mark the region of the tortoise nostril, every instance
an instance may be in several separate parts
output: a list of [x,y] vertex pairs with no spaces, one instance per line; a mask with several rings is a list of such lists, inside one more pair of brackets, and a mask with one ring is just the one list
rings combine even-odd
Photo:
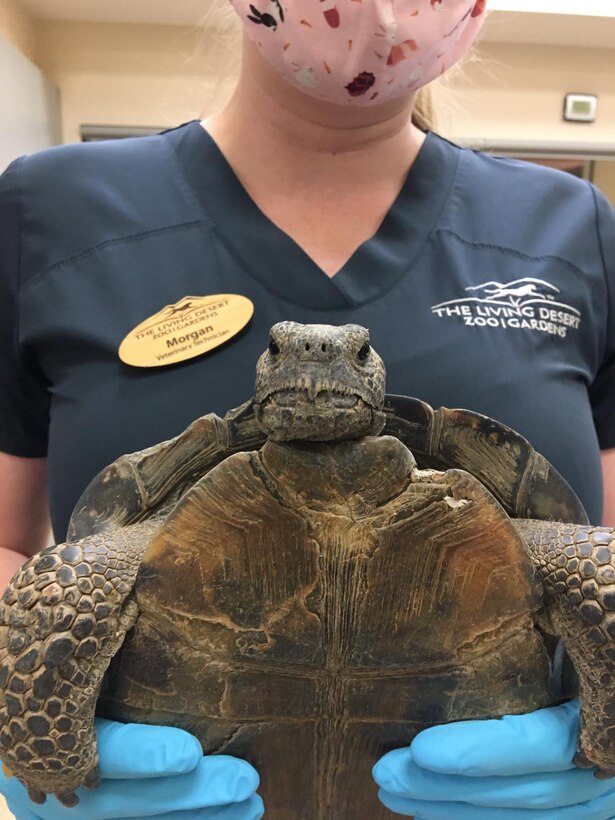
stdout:
[[327,347],[326,343],[322,343],[321,348],[322,351],[326,353]]
[[310,350],[310,345],[311,344],[307,343],[305,345],[305,350],[308,351]]

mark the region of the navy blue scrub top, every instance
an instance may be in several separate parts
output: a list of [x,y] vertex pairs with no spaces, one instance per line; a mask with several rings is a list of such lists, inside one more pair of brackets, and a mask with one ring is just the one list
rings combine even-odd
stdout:
[[[194,419],[212,410],[221,414],[252,396],[255,360],[266,346],[269,326],[282,319],[335,324],[354,322],[370,327],[373,344],[387,363],[389,392],[417,396],[434,406],[465,407],[493,416],[521,432],[553,463],[576,490],[594,522],[600,522],[602,507],[599,449],[615,447],[615,215],[605,198],[592,185],[563,173],[462,149],[431,132],[382,226],[331,279],[255,205],[210,135],[195,121],[153,137],[59,147],[18,159],[0,178],[0,450],[21,457],[48,457],[52,519],[57,541],[63,540],[73,505],[94,475],[121,454],[136,451],[177,435]],[[141,369],[123,364],[116,353],[122,340],[136,325],[183,296],[240,293],[253,301],[256,313],[245,332],[201,358],[160,368]]]

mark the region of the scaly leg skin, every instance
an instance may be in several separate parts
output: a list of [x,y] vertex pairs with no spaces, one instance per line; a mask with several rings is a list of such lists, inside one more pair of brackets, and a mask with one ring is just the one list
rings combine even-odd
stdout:
[[541,626],[550,627],[550,631],[562,638],[579,676],[581,715],[581,729],[574,763],[581,768],[597,767],[596,778],[605,779],[615,776],[615,532],[612,528],[571,525],[522,520],[514,522],[525,542],[543,585],[545,608],[539,615]]
[[142,556],[160,522],[150,521],[127,528],[91,536],[80,541],[51,547],[31,559],[18,571],[5,591],[0,604],[0,756],[6,768],[26,786],[33,802],[44,803],[47,793],[54,794],[64,805],[73,806],[79,801],[74,792],[81,784],[94,789],[98,783],[94,713],[103,675],[139,614],[132,593]]

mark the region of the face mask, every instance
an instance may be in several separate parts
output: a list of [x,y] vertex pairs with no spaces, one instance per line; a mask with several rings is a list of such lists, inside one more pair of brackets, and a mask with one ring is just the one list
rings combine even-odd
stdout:
[[342,105],[364,106],[381,103],[411,93],[446,71],[466,53],[476,38],[485,17],[486,0],[287,0],[229,0],[243,21],[248,34],[274,69],[304,92],[325,101]]

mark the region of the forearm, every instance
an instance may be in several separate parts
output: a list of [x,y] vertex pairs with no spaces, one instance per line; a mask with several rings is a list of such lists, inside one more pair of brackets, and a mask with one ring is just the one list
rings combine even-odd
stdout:
[[28,556],[22,554],[8,549],[0,548],[0,594],[2,593],[15,573],[24,562],[28,560]]
[[603,523],[607,526],[615,527],[615,448],[602,452],[602,465],[604,485],[604,506]]
[[46,547],[51,541],[51,526],[49,514],[46,469],[46,460],[22,458],[0,452],[0,595],[17,570],[28,558]]

